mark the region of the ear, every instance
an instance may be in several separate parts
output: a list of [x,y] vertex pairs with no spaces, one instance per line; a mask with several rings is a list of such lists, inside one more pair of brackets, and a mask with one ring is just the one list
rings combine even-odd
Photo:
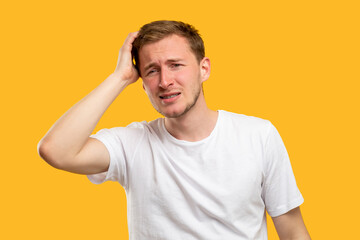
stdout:
[[210,59],[206,57],[205,57],[201,60],[200,65],[200,67],[201,81],[202,82],[206,81],[209,77],[210,75],[211,66],[210,63]]

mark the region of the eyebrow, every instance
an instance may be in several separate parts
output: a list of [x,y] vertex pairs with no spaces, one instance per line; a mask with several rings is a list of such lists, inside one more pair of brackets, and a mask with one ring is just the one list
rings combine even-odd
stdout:
[[151,63],[144,67],[144,70],[145,72],[149,69],[157,65],[157,64],[153,62],[154,63]]
[[[146,72],[147,70],[155,66],[157,66],[157,63],[153,62],[144,67],[144,71]],[[177,58],[173,59],[170,59],[166,60],[166,63],[170,63],[177,62],[181,61],[183,59]]]

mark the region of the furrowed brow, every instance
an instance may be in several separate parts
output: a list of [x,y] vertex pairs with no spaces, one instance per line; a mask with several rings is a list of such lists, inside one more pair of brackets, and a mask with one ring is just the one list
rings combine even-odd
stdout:
[[155,64],[157,63],[152,63],[148,64],[148,65],[144,67],[144,71],[146,71],[151,68],[157,65]]
[[[155,66],[156,66],[158,65],[154,62],[150,63],[144,67],[144,70],[145,72],[149,69]],[[172,63],[182,61],[182,59],[178,58],[173,58],[175,59],[169,59],[165,61],[168,63]]]
[[177,62],[181,61],[183,59],[177,58],[173,59],[168,59],[166,62],[170,63]]

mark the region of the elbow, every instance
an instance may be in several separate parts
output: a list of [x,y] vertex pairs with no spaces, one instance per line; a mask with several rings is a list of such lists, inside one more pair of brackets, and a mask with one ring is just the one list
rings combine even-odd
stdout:
[[48,139],[44,138],[40,140],[37,146],[37,150],[40,157],[46,162],[53,167],[59,169],[63,169],[62,165],[63,165],[62,161],[60,161],[58,156],[57,156],[55,148],[51,142]]

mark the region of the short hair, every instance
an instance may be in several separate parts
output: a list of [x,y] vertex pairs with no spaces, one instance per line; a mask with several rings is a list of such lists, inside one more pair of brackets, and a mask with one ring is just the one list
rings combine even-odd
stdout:
[[174,34],[186,38],[189,44],[190,49],[194,54],[199,63],[205,56],[205,52],[204,43],[200,35],[196,29],[192,25],[184,23],[180,21],[155,21],[150,23],[146,24],[140,28],[137,38],[133,42],[132,54],[134,58],[135,62],[135,66],[140,74],[139,67],[139,52],[142,47],[147,44],[156,42],[161,40],[169,36]]

